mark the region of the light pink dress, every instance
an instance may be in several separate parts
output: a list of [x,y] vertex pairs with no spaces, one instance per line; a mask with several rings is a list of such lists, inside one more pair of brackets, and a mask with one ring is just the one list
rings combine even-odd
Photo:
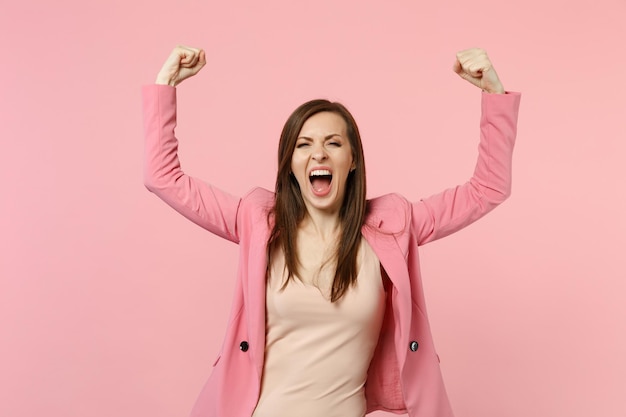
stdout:
[[281,292],[285,259],[279,254],[274,260],[266,293],[266,352],[260,398],[252,417],[363,417],[367,411],[364,390],[368,368],[377,343],[385,309],[385,294],[382,280],[379,260],[367,242],[363,238],[359,254],[360,264],[356,286],[352,286],[338,302],[332,304],[317,287],[306,284],[296,278]]

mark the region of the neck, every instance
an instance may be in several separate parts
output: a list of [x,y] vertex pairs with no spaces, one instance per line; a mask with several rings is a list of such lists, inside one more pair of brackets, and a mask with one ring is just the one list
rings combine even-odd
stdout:
[[336,239],[341,226],[339,218],[338,212],[331,213],[312,210],[307,210],[307,213],[301,222],[298,228],[309,233],[313,233],[325,240],[332,239]]

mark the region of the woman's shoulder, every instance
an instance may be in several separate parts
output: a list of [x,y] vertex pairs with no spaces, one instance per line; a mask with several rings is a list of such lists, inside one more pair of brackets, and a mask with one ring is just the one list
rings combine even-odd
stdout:
[[410,221],[411,211],[411,204],[402,194],[393,193],[383,195],[367,200],[367,208],[366,223],[381,229],[396,233],[406,228]]
[[269,190],[262,187],[254,187],[247,192],[243,197],[244,200],[261,201],[274,201],[275,192]]
[[403,208],[410,209],[410,203],[403,195],[396,193],[391,193],[379,196],[367,200],[368,209],[372,211],[379,211],[383,212],[390,209],[396,211]]
[[274,204],[274,193],[266,189],[260,187],[256,187],[251,189],[241,197],[237,211],[237,223],[240,236],[246,236],[252,233],[259,233],[267,227],[269,216]]
[[240,209],[242,208],[249,211],[261,210],[265,212],[273,207],[275,199],[275,194],[274,192],[261,187],[254,187],[247,192],[241,199],[241,205]]

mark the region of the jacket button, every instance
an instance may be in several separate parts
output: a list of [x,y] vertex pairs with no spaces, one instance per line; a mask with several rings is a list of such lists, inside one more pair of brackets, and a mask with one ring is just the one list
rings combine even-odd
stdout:
[[245,352],[248,351],[249,347],[249,345],[247,341],[242,341],[239,346],[241,351]]
[[412,352],[413,352],[417,351],[419,346],[417,341],[411,341],[409,347]]

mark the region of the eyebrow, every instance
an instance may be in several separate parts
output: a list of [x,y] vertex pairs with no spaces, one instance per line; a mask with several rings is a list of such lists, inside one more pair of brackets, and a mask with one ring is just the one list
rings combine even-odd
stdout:
[[[331,139],[336,136],[340,136],[338,137],[343,138],[340,134],[336,133],[332,133],[334,134],[327,135],[324,139],[325,141]],[[296,139],[303,139],[311,141],[313,141],[313,139],[309,137],[305,136],[300,136]]]

